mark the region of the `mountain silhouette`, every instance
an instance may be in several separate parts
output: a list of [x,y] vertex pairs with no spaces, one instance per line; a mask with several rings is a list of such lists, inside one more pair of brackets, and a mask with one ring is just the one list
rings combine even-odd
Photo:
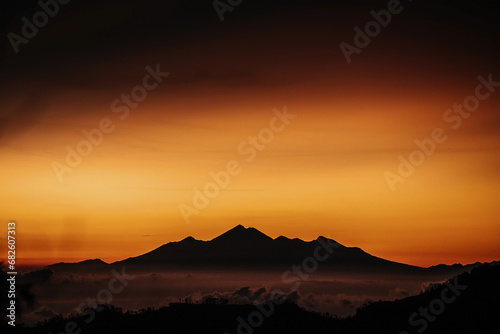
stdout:
[[[357,247],[347,247],[331,239],[321,236],[312,241],[304,241],[298,238],[292,239],[282,236],[273,239],[260,231],[252,227],[246,228],[240,224],[231,229],[211,240],[207,241],[198,240],[190,236],[180,241],[167,243],[147,253],[110,264],[109,266],[117,267],[126,266],[132,271],[152,272],[166,270],[233,270],[246,271],[265,270],[284,271],[294,264],[299,264],[307,258],[313,257],[316,251],[328,257],[321,264],[319,271],[323,273],[348,273],[357,274],[424,275],[434,274],[438,277],[450,277],[479,264],[464,266],[457,264],[452,266],[442,265],[424,268],[386,260],[367,253]],[[94,272],[100,270],[109,270],[108,265],[100,260],[90,260],[77,263],[69,264],[60,263],[50,266],[56,272],[66,271],[70,272],[79,271]]]
[[50,268],[56,272],[63,271],[68,271],[77,273],[98,272],[107,270],[109,265],[105,262],[99,259],[90,259],[79,262],[75,263],[66,263],[62,262],[51,265]]
[[247,228],[241,225],[237,225],[237,226],[215,238],[210,241],[214,244],[225,245],[233,245],[250,244],[254,244],[268,243],[273,241],[273,239],[253,227]]
[[280,270],[284,269],[295,263],[300,263],[306,258],[314,256],[316,249],[320,249],[321,254],[328,254],[328,248],[335,246],[333,253],[322,264],[322,270],[340,270],[352,272],[361,271],[366,272],[371,271],[378,272],[382,271],[419,272],[422,268],[394,262],[375,257],[356,247],[346,247],[331,239],[320,237],[312,241],[305,241],[298,239],[290,239],[283,236],[273,239],[256,229],[239,225],[209,241],[202,241],[189,237],[181,241],[168,243],[148,253],[117,262],[113,264],[149,268],[156,268],[225,269],[254,270],[274,268]]

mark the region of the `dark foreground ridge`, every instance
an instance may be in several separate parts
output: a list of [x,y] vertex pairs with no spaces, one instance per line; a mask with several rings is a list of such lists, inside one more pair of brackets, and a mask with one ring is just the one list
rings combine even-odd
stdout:
[[[385,333],[418,333],[435,334],[486,333],[498,327],[500,308],[500,265],[491,265],[485,264],[455,277],[444,284],[435,285],[419,295],[391,302],[376,302],[360,308],[354,316],[343,319],[334,318],[328,315],[309,312],[288,301],[278,304],[273,304],[273,311],[263,315],[256,305],[228,305],[220,300],[214,300],[201,304],[187,304],[177,303],[156,310],[152,309],[124,313],[119,309],[105,304],[103,311],[97,313],[94,320],[86,323],[90,315],[67,318],[57,317],[35,327],[16,327],[18,333],[65,333],[65,326],[72,322],[73,330],[81,329],[81,333],[214,333],[218,334],[287,333]],[[250,313],[255,316],[249,318]]]

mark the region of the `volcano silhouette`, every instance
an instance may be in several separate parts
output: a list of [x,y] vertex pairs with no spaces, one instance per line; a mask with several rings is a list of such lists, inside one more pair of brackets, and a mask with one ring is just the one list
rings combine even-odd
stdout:
[[[347,247],[331,239],[321,236],[311,241],[305,241],[297,238],[291,239],[284,236],[280,236],[274,239],[252,227],[247,228],[242,225],[238,225],[209,241],[198,240],[190,236],[180,241],[167,243],[145,254],[108,264],[98,260],[69,264],[62,263],[50,266],[59,271],[81,271],[94,272],[98,269],[109,270],[108,266],[126,266],[131,270],[143,272],[190,270],[222,270],[252,271],[269,270],[282,272],[288,269],[293,265],[300,265],[304,260],[315,256],[315,251],[324,254],[329,254],[327,258],[321,261],[318,271],[325,273],[379,274],[404,275],[434,274],[448,276],[457,274],[479,263],[464,266],[457,264],[452,266],[442,265],[425,268],[391,261],[374,256],[357,247]],[[326,245],[335,245],[335,249],[328,250]]]

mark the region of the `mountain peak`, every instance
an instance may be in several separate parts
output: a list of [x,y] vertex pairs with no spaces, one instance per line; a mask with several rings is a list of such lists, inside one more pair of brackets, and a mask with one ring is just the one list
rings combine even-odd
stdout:
[[246,228],[243,225],[239,224],[221,235],[211,240],[211,241],[216,242],[239,242],[237,243],[246,242],[259,242],[272,241],[272,238],[271,238],[258,230],[252,227]]

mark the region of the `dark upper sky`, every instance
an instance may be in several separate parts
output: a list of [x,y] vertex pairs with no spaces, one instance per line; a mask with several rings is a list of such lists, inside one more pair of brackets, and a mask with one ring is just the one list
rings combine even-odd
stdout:
[[[170,84],[207,80],[260,79],[275,82],[292,77],[361,76],[366,69],[375,66],[391,73],[430,69],[432,73],[450,76],[449,81],[461,76],[484,71],[491,72],[498,62],[499,52],[497,47],[500,33],[498,18],[498,1],[471,1],[456,3],[441,1],[401,1],[402,13],[393,16],[391,21],[360,55],[353,55],[353,63],[348,67],[338,45],[343,41],[352,44],[355,26],[363,27],[372,18],[369,12],[387,8],[387,1],[243,1],[231,11],[224,12],[225,22],[220,21],[211,1],[137,1],[73,1],[59,7],[59,11],[26,45],[22,44],[16,56],[7,38],[2,39],[3,58],[1,79],[5,86],[13,86],[13,81],[27,86],[31,82],[53,85],[102,85],[122,78],[117,72],[138,63],[167,62],[178,73],[170,79]],[[3,11],[3,36],[9,32],[20,33],[23,15],[30,19],[40,8],[35,1],[23,1],[22,5],[11,1]]]
[[[164,88],[174,85],[194,85],[206,83],[234,87],[254,88],[261,90],[289,84],[304,82],[318,91],[324,90],[324,81],[339,90],[352,88],[361,92],[383,86],[385,90],[397,87],[410,91],[431,85],[437,89],[454,86],[481,73],[490,73],[498,69],[500,30],[498,15],[499,1],[470,1],[451,4],[445,1],[401,1],[401,13],[392,16],[390,24],[379,33],[361,53],[352,55],[352,63],[348,65],[339,45],[342,41],[353,45],[354,26],[362,27],[373,19],[369,11],[387,9],[386,1],[243,1],[231,11],[224,12],[224,22],[220,21],[212,2],[207,0],[163,1],[147,0],[73,1],[59,7],[58,13],[25,44],[19,44],[17,55],[6,35],[10,32],[21,35],[24,17],[32,21],[33,15],[41,9],[36,1],[8,2],[2,11],[3,36],[1,47],[3,58],[0,66],[2,93],[6,98],[21,95],[30,97],[21,117],[37,118],[38,110],[43,110],[43,101],[66,88],[121,91],[133,84],[142,73],[145,64],[160,63],[172,73]],[[8,123],[16,128],[16,106],[2,112],[3,128]]]

